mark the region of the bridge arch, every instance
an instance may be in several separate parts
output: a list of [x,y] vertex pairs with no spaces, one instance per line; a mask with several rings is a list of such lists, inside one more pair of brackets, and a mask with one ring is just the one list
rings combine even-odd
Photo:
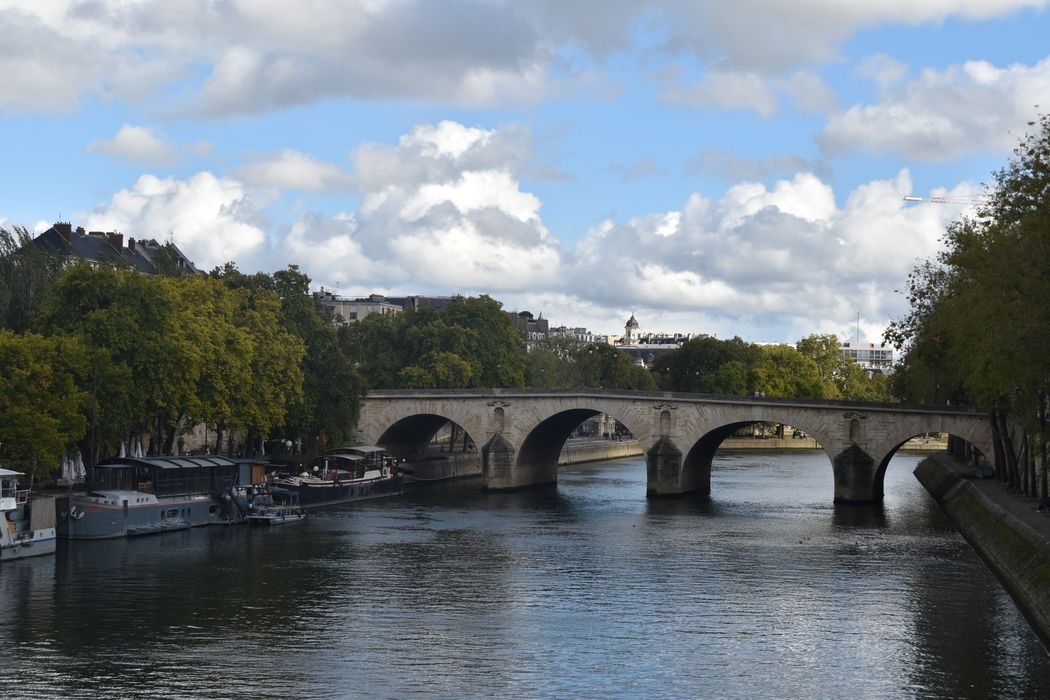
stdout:
[[645,422],[639,420],[628,403],[614,401],[581,399],[567,402],[519,421],[512,432],[501,433],[490,441],[484,450],[483,476],[487,479],[485,489],[491,489],[493,484],[499,484],[501,488],[514,489],[524,479],[531,485],[550,485],[556,483],[559,459],[569,437],[584,421],[598,415],[608,415],[628,430],[637,440],[639,431],[651,432]]
[[374,414],[359,422],[357,436],[361,442],[385,447],[391,455],[400,459],[419,459],[424,455],[426,447],[444,425],[451,423],[459,427],[475,445],[481,445],[485,435],[484,419],[474,411],[445,406],[414,406],[401,402],[392,410],[384,411],[382,415]]
[[[830,454],[826,446],[832,443],[826,426],[806,415],[790,412],[765,411],[760,419],[755,417],[753,409],[745,408],[724,412],[708,421],[697,424],[691,432],[684,435],[679,439],[682,448],[681,467],[679,478],[681,490],[709,494],[713,461],[720,446],[738,430],[760,423],[775,423],[801,430],[812,437],[827,457],[829,469],[834,465],[834,455]],[[663,496],[656,487],[659,479],[658,469],[659,456],[654,464],[649,465],[656,473],[650,474],[649,496]],[[675,495],[673,487],[667,495]],[[664,452],[672,448],[663,445]]]
[[917,430],[915,426],[904,426],[888,435],[875,447],[875,451],[881,455],[878,460],[873,488],[877,500],[884,496],[884,484],[885,474],[890,462],[899,449],[913,438],[932,433],[943,434],[962,441],[972,446],[983,465],[989,465],[993,463],[994,456],[992,444],[991,426],[985,421],[961,422],[946,430]]

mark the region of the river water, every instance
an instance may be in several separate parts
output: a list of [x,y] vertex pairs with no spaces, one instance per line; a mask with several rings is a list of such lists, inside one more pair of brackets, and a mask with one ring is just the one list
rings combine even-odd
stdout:
[[646,501],[642,458],[579,465],[562,470],[556,491],[482,495],[477,480],[417,488],[404,496],[313,511],[305,522],[274,529],[210,528],[121,541],[60,543],[57,557],[13,562],[0,568],[0,685],[6,697],[558,697],[684,697],[1019,698],[1050,697],[1050,658],[1014,604],[911,474],[920,457],[900,454],[889,467],[883,507],[834,506],[831,468],[823,453],[721,453],[713,466],[711,499]]

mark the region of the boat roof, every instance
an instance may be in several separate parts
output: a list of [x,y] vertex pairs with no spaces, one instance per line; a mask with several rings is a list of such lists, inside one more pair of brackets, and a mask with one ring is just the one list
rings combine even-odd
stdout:
[[323,457],[337,457],[348,460],[363,460],[364,456],[352,452],[340,450],[330,450],[323,455]]
[[24,473],[6,469],[4,468],[0,468],[0,477],[15,476],[20,476]]
[[350,446],[335,448],[328,451],[327,454],[336,454],[350,452],[360,454],[369,454],[387,451],[381,447],[370,445],[358,445],[356,446]]
[[181,457],[169,456],[165,457],[119,458],[110,459],[99,464],[94,468],[144,467],[166,469],[183,469],[205,467],[236,466],[237,462],[222,456],[203,455]]

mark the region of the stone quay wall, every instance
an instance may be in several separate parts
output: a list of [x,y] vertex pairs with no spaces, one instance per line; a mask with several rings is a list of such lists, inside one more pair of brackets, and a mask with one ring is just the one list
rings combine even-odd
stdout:
[[917,478],[941,506],[953,524],[1007,589],[1045,643],[1050,643],[1050,517],[1036,511],[1036,504],[1032,499],[1008,492],[1002,485],[992,479],[975,479],[973,470],[945,455],[936,455],[923,460],[915,471]]

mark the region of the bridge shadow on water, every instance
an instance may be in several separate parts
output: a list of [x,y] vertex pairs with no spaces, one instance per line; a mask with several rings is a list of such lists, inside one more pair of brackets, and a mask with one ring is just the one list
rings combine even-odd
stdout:
[[883,529],[889,526],[889,521],[886,509],[883,503],[874,503],[870,504],[834,504],[832,523],[834,529],[846,531],[851,530],[860,530]]

